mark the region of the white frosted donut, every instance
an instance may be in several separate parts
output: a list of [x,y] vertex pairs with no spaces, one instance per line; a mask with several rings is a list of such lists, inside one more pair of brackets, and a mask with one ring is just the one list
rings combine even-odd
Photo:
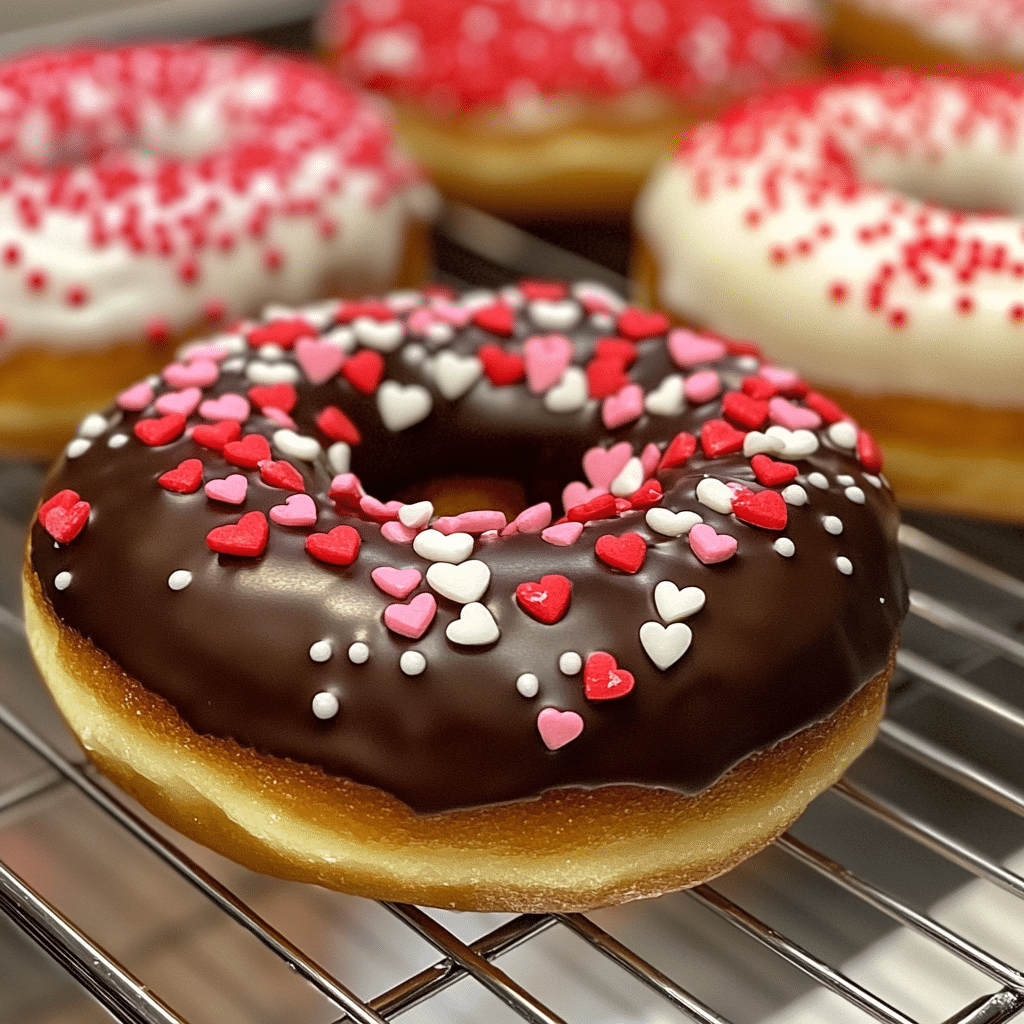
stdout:
[[[16,447],[63,413],[62,432],[70,433],[81,412],[138,376],[137,362],[116,383],[99,370],[104,393],[77,399],[62,380],[46,379],[54,361],[79,356],[87,361],[67,366],[68,376],[90,377],[89,357],[129,343],[139,346],[181,339],[215,323],[254,313],[270,301],[305,303],[336,289],[355,294],[399,279],[411,224],[428,216],[431,196],[412,164],[395,149],[386,120],[358,96],[312,65],[246,47],[169,44],[42,53],[0,66],[0,436]],[[24,362],[46,356],[38,368]]]
[[[1004,479],[1021,458],[1019,441],[996,416],[1024,416],[1024,254],[1022,176],[1024,172],[1024,85],[999,77],[927,76],[891,71],[859,73],[754,100],[688,135],[647,185],[636,210],[637,276],[661,306],[690,321],[762,344],[769,354],[835,391],[886,447],[896,490],[905,500],[931,502],[938,487],[949,507],[960,508],[959,485],[983,487],[985,494],[966,506],[976,511],[1021,514],[1024,496]],[[927,480],[901,480],[900,447],[928,460]],[[938,464],[949,455],[962,460],[954,474]],[[896,423],[903,407],[912,423]],[[1001,209],[1011,214],[964,212]]]

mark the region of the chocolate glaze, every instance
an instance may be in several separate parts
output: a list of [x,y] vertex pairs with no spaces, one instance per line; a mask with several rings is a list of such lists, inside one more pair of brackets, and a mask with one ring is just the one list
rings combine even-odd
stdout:
[[[471,557],[486,562],[492,575],[482,600],[501,629],[497,642],[477,648],[454,644],[444,633],[461,606],[437,594],[437,617],[418,641],[395,635],[382,622],[389,598],[369,578],[376,566],[429,568],[410,546],[387,541],[376,522],[336,509],[326,494],[333,473],[323,456],[310,463],[292,457],[319,509],[315,527],[271,525],[266,551],[255,559],[215,554],[205,542],[211,528],[284,503],[288,494],[185,436],[165,446],[147,447],[131,433],[136,420],[155,415],[151,406],[140,413],[107,410],[107,426],[82,453],[57,462],[42,497],[70,487],[92,505],[88,524],[70,544],[56,544],[37,521],[32,531],[32,563],[58,619],[112,657],[127,673],[170,702],[197,732],[222,737],[388,791],[422,813],[527,798],[552,787],[629,782],[697,793],[742,759],[827,716],[885,667],[906,607],[906,591],[895,543],[897,516],[888,487],[818,431],[819,451],[795,462],[809,502],[789,507],[785,530],[766,530],[700,504],[694,488],[707,475],[761,489],[743,453],[710,459],[699,448],[683,467],[659,472],[666,508],[693,510],[718,531],[737,537],[738,553],[723,563],[704,565],[684,537],[670,538],[647,526],[643,509],[588,524],[572,546],[554,546],[535,534],[476,538]],[[589,448],[629,440],[635,453],[722,415],[720,398],[694,405],[673,417],[645,413],[616,430],[605,429],[596,399],[574,413],[551,413],[525,383],[496,387],[484,376],[457,402],[442,397],[431,372],[436,350],[473,354],[482,343],[519,352],[526,337],[553,332],[530,321],[530,304],[511,291],[519,307],[512,339],[469,323],[442,347],[409,343],[385,355],[385,379],[425,385],[432,395],[432,411],[420,422],[394,434],[383,427],[374,395],[360,394],[340,374],[315,387],[303,378],[293,416],[299,432],[329,443],[313,422],[323,405],[341,406],[363,433],[351,461],[367,492],[383,500],[411,483],[450,473],[501,475],[522,481],[530,502],[548,500],[560,515],[562,486],[583,477],[580,460]],[[652,596],[661,579],[705,590],[706,606],[686,620],[694,635],[689,650],[665,671],[658,669],[638,641],[641,624],[661,621]],[[633,691],[616,700],[588,701],[581,674],[564,675],[558,659],[565,652],[608,652],[636,678]],[[204,462],[204,480],[244,472],[249,488],[243,506],[229,507],[203,494],[174,494],[157,484],[159,474],[194,456]],[[568,613],[552,626],[533,620],[515,602],[516,585],[560,573],[574,584]],[[353,525],[363,538],[359,556],[348,568],[326,565],[304,551],[305,537],[343,523]],[[661,334],[639,341],[629,376],[647,392],[678,368]],[[646,560],[635,575],[610,568],[594,555],[598,536],[633,531],[647,542]],[[246,365],[265,356],[294,365],[295,353],[247,350],[229,357],[202,397],[247,393]],[[540,739],[536,716],[545,706],[579,713],[585,724],[580,737],[552,752]],[[571,331],[576,366],[586,366],[597,339],[614,333],[614,317],[599,313]],[[734,354],[713,365],[733,391],[752,370],[751,356]],[[341,710],[325,722],[310,711],[315,693],[334,692]],[[423,653],[427,669],[412,677],[399,670],[399,657],[408,649]],[[254,408],[243,430],[271,435],[280,427]],[[523,672],[537,675],[540,693],[527,699],[515,687]],[[352,664],[346,650],[357,640],[370,648],[365,664]],[[167,578],[182,568],[193,574],[191,585],[173,592]],[[325,639],[333,646],[327,662],[312,661],[310,646]],[[780,535],[792,539],[796,554],[785,558],[772,547]],[[864,491],[864,504],[849,500],[843,474]],[[826,515],[843,521],[839,536],[822,527]],[[835,565],[839,556],[849,557],[854,572],[845,576]],[[828,478],[824,490],[807,481],[814,471]],[[62,571],[72,575],[65,590],[54,585]],[[120,448],[107,444],[116,434],[129,436]],[[425,579],[412,595],[430,591]]]

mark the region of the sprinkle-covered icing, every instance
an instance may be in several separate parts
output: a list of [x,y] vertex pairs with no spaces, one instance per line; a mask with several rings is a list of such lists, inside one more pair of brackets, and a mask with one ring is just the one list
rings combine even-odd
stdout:
[[[749,347],[678,329],[594,286],[527,283],[460,298],[442,289],[279,314],[183,352],[161,377],[133,387],[73,442],[87,447],[56,464],[33,533],[32,562],[58,618],[171,703],[193,728],[384,789],[424,812],[530,797],[550,787],[628,782],[699,792],[741,759],[828,715],[885,666],[907,600],[895,545],[895,509],[871,445],[840,446],[828,436],[827,421],[851,423],[789,370],[763,363]],[[513,515],[485,508],[438,516],[430,501],[394,498],[411,486],[453,474],[512,477],[524,486],[527,506]],[[552,409],[546,398],[577,373],[586,382],[580,407]],[[674,376],[683,380],[682,396],[670,414],[649,411],[646,400]],[[438,321],[452,328],[411,363],[404,355]],[[315,345],[335,346],[342,357],[329,377],[309,355]],[[774,398],[810,423],[793,430],[771,422]],[[351,468],[338,473],[327,456],[332,442],[350,445]],[[552,344],[551,302],[560,302],[567,327]],[[205,404],[247,412],[243,419],[204,417]],[[187,413],[158,407],[194,388]],[[114,451],[104,441],[116,431],[129,439]],[[259,364],[276,369],[256,383],[250,371]],[[783,497],[788,487],[801,487],[801,504]],[[284,436],[278,413],[294,422]]]
[[603,0],[599,2],[539,3],[529,0],[342,0],[329,6],[320,29],[326,45],[343,72],[368,87],[397,98],[425,103],[442,112],[463,112],[481,108],[501,109],[523,127],[542,126],[558,113],[550,105],[551,98],[604,100],[626,93],[634,96],[633,117],[642,117],[645,109],[656,113],[658,98],[699,100],[733,89],[746,90],[776,79],[782,70],[820,49],[821,33],[814,5],[802,1],[772,4],[743,0]]
[[321,293],[333,280],[389,280],[399,265],[407,220],[428,214],[432,194],[396,147],[382,115],[322,70],[303,62],[242,47],[165,44],[35,54],[0,65],[0,358],[26,345],[85,350],[147,338],[155,344],[205,323],[212,325],[254,312],[271,298],[298,303]]
[[[659,302],[695,322],[759,342],[773,357],[799,368],[817,382],[871,394],[908,394],[987,406],[1024,407],[1024,299],[1024,197],[1019,186],[1024,168],[1024,85],[1001,77],[926,76],[889,71],[849,75],[754,100],[683,138],[676,153],[649,182],[638,204],[637,227],[660,267]],[[848,423],[831,423],[828,436],[838,447],[855,448],[859,439]],[[828,408],[814,408],[829,423]]]

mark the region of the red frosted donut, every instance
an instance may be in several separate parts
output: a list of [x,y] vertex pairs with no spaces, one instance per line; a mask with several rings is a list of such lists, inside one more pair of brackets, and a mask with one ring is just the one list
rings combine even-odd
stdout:
[[599,4],[560,4],[491,0],[341,0],[329,6],[320,31],[330,65],[391,100],[404,138],[444,191],[460,199],[506,213],[564,217],[590,213],[625,213],[648,171],[683,126],[694,123],[732,97],[803,72],[817,60],[821,37],[813,4],[799,2],[778,7],[752,0],[606,0]]
[[34,54],[0,66],[0,451],[54,454],[82,416],[139,376],[159,370],[172,350],[161,346],[257,311],[270,301],[305,302],[330,294],[358,294],[420,276],[431,197],[412,164],[394,148],[388,125],[378,112],[315,66],[243,47],[166,44]]
[[1024,205],[1020,193],[1020,169],[1024,151],[1024,87],[1016,77],[930,76],[888,70],[853,74],[755,99],[688,135],[648,184],[637,206],[636,229],[643,248],[636,266],[643,297],[691,323],[752,340],[832,393],[877,439],[887,453],[887,471],[902,502],[989,516],[1024,517],[1024,291]]
[[[569,910],[653,895],[712,877],[767,843],[870,742],[880,717],[906,595],[895,544],[896,517],[876,446],[790,370],[764,363],[750,348],[677,329],[594,286],[528,282],[499,292],[404,294],[256,324],[183,353],[156,384],[144,382],[91,422],[51,473],[30,542],[25,578],[28,631],[41,669],[71,727],[97,765],[175,827],[251,867],[360,894],[468,909]],[[421,488],[462,475],[511,478],[524,489],[526,508],[437,511]]]

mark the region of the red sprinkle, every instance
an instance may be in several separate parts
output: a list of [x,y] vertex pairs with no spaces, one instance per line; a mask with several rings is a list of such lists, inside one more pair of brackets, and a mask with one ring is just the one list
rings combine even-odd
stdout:
[[203,477],[203,464],[199,459],[193,458],[182,461],[175,469],[164,472],[158,479],[159,485],[165,489],[178,493],[187,494],[195,492],[201,484]]
[[584,522],[608,518],[615,515],[618,511],[615,498],[612,494],[601,494],[584,503],[574,506],[567,510],[566,519],[576,522]]
[[316,417],[316,424],[321,431],[334,441],[342,441],[351,445],[358,445],[361,441],[361,435],[358,429],[344,412],[332,405],[324,408]]
[[305,490],[304,480],[298,470],[290,463],[286,461],[279,461],[267,460],[259,463],[260,476],[262,481],[270,486],[300,492]]
[[169,413],[158,418],[140,419],[134,424],[134,434],[145,444],[153,447],[166,444],[178,438],[183,433],[186,423],[186,417],[178,413]]
[[201,424],[194,427],[191,437],[195,442],[205,447],[218,451],[222,451],[227,443],[237,440],[241,433],[241,426],[236,420],[222,420],[212,424]]
[[658,470],[675,468],[681,466],[695,453],[697,444],[695,436],[687,432],[681,432],[674,437],[665,450],[658,464]]
[[255,385],[247,390],[248,397],[258,409],[274,408],[286,413],[290,413],[296,404],[298,396],[294,387],[286,383],[279,383],[271,385]]
[[646,543],[641,535],[634,532],[628,532],[618,536],[606,534],[599,537],[595,545],[595,554],[604,562],[611,567],[630,574],[636,573],[644,563],[647,551]]
[[252,329],[248,335],[249,345],[255,348],[265,344],[274,344],[286,349],[291,349],[297,341],[303,338],[315,338],[317,333],[314,327],[306,320],[301,318],[275,320],[270,323]]
[[742,450],[746,432],[738,430],[724,420],[718,419],[713,419],[705,422],[701,429],[701,445],[705,454],[709,458],[714,458]]
[[271,452],[269,444],[266,438],[259,434],[247,434],[239,440],[231,441],[223,445],[223,454],[226,459],[233,464],[245,468],[255,469],[261,462],[271,460]]
[[269,533],[269,526],[265,515],[257,510],[245,514],[235,523],[217,527],[209,532],[206,539],[208,547],[215,552],[243,557],[255,557],[261,555],[265,549]]
[[523,582],[516,587],[516,598],[521,608],[532,617],[545,624],[553,624],[561,619],[569,607],[572,585],[568,578],[559,574],[543,575],[539,582]]
[[511,337],[514,329],[514,318],[512,309],[504,302],[498,302],[475,310],[472,316],[472,322],[477,326],[493,334],[504,337]]
[[766,486],[774,486],[790,482],[798,475],[798,467],[789,463],[775,460],[764,454],[760,453],[753,456],[751,462],[755,475],[759,482]]
[[353,563],[357,557],[362,538],[356,529],[347,525],[340,525],[325,533],[315,533],[307,537],[305,544],[307,552],[318,560],[334,565],[347,566]]
[[635,682],[633,674],[619,667],[615,658],[608,653],[599,651],[589,655],[584,670],[584,689],[587,698],[591,700],[603,700],[620,698],[626,695],[634,688]]
[[771,530],[783,530],[788,522],[788,510],[785,501],[778,492],[770,490],[755,492],[744,488],[733,496],[732,510],[737,518],[752,525]]
[[624,309],[617,319],[617,331],[627,339],[640,340],[665,333],[669,328],[670,322],[664,314],[644,310],[631,306]]
[[364,394],[373,394],[377,389],[383,377],[385,370],[384,359],[380,353],[371,349],[363,349],[356,353],[344,362],[341,368],[341,373],[354,388]]
[[41,509],[40,520],[45,530],[59,543],[68,543],[76,538],[83,528],[88,520],[91,506],[88,502],[77,500],[68,506],[60,505],[53,505],[43,514]]
[[588,385],[588,393],[591,398],[600,400],[615,394],[631,381],[625,370],[623,362],[617,358],[598,358],[592,359],[585,368]]
[[754,398],[742,392],[728,392],[723,396],[722,403],[723,412],[731,419],[742,426],[752,430],[760,427],[766,420],[768,416],[768,403],[764,399]]
[[859,430],[856,449],[859,460],[866,470],[871,473],[877,473],[881,471],[883,464],[883,452],[872,436],[864,430]]
[[488,344],[480,347],[477,353],[483,364],[484,372],[493,385],[498,386],[513,385],[523,380],[525,376],[525,361],[522,357],[514,353],[509,353],[496,345]]

